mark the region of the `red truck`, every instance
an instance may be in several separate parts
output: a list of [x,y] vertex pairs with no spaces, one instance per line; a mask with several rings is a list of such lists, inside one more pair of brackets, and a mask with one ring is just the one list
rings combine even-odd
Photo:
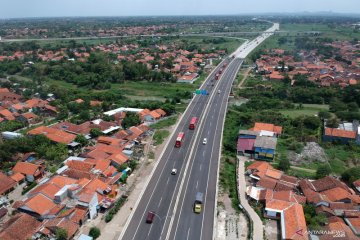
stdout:
[[178,137],[176,139],[175,147],[180,148],[184,139],[185,134],[183,133],[185,132],[180,132],[178,135]]
[[189,127],[190,130],[194,130],[196,126],[197,118],[195,117],[193,117],[190,122]]

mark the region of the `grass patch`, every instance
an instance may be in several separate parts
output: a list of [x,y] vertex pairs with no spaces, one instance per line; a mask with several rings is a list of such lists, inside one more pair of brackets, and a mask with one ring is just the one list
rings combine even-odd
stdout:
[[151,151],[148,153],[148,158],[151,159],[155,159],[155,153]]
[[171,126],[175,124],[177,120],[178,116],[179,115],[175,115],[159,121],[156,123],[152,125],[151,126],[152,129],[163,129]]
[[316,173],[312,173],[304,170],[296,169],[291,168],[291,169],[288,170],[287,174],[291,176],[294,176],[300,178],[305,178],[314,179],[316,177]]
[[170,132],[166,130],[157,130],[154,135],[153,138],[155,147],[157,145],[158,145],[162,144],[165,138],[169,136],[170,134]]
[[228,193],[228,195],[231,200],[233,209],[237,211],[238,212],[240,212],[239,205],[240,203],[238,197],[237,190],[236,171],[237,173],[236,164],[236,160],[235,158],[226,156],[222,161],[221,168],[219,175],[220,184],[224,191]]
[[347,168],[345,162],[342,161],[338,159],[333,159],[329,161],[329,163],[331,167],[333,173],[340,175],[346,170],[347,170]]
[[[328,110],[329,110],[329,105],[311,104],[302,104],[302,108],[300,109],[281,110],[280,113],[291,118],[295,118],[303,115],[312,116],[317,115],[319,111]],[[296,106],[299,106],[297,103]]]

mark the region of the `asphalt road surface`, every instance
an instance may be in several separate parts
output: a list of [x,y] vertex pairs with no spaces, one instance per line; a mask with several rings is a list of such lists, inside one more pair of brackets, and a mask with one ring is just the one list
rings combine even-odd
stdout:
[[[243,61],[242,59],[264,40],[271,35],[274,30],[278,29],[278,24],[274,24],[267,32],[250,42],[244,44],[232,54],[233,58],[225,59],[209,76],[201,88],[208,90],[209,96],[198,95],[194,96],[173,134],[154,171],[145,190],[127,223],[119,239],[128,240],[156,240],[160,239],[197,240],[208,240],[213,239],[218,171],[223,127],[229,94],[234,80]],[[193,213],[193,208],[196,192],[202,192],[204,196],[202,212],[198,214]],[[174,148],[176,137],[179,132],[185,132],[185,140],[180,148]],[[192,117],[198,117],[198,122],[195,130],[189,130],[189,123]],[[146,219],[148,211],[152,211],[156,214],[152,224],[146,224]],[[226,61],[228,65],[219,80],[214,80],[215,76],[219,69],[223,67]],[[171,171],[175,167],[178,171],[177,175],[171,175]],[[207,144],[203,144],[203,138],[207,138]]]
[[[130,239],[138,240],[153,239],[163,239],[167,235],[166,226],[168,226],[172,218],[177,218],[173,212],[174,206],[179,194],[179,190],[184,184],[184,180],[189,177],[188,169],[193,159],[189,156],[194,152],[193,146],[202,144],[202,139],[194,137],[202,130],[203,122],[209,117],[204,114],[205,109],[209,109],[210,99],[216,100],[224,96],[225,92],[220,90],[220,94],[217,93],[218,88],[224,87],[222,77],[219,81],[215,80],[215,75],[218,69],[222,67],[222,62],[209,76],[206,80],[201,89],[206,89],[210,95],[196,95],[188,107],[174,133],[171,137],[169,144],[159,162],[143,195],[139,203],[126,227],[126,230],[120,238],[125,240]],[[185,139],[180,148],[174,148],[176,137],[179,132],[185,132]],[[148,211],[154,211],[156,214],[153,224],[146,224],[145,222]],[[198,117],[198,122],[195,130],[189,130],[189,124],[192,117]],[[203,147],[210,147],[213,143],[213,137],[208,136],[208,144]],[[177,175],[171,175],[171,171],[175,167],[178,171]],[[204,164],[202,167],[204,172],[208,170]],[[231,60],[226,58],[225,63]]]

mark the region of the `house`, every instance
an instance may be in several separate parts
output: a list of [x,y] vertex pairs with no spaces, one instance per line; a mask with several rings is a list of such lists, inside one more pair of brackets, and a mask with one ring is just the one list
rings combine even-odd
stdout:
[[265,217],[276,219],[280,219],[281,229],[281,239],[293,239],[304,240],[309,239],[307,231],[307,227],[304,214],[303,208],[301,204],[285,201],[274,199],[266,202],[265,213]]
[[24,98],[22,96],[15,93],[9,92],[0,92],[0,101],[19,101]]
[[254,143],[254,158],[260,160],[272,161],[273,160],[275,156],[275,152],[277,141],[277,139],[275,138],[262,136],[258,136],[260,137],[257,137]]
[[32,237],[34,236],[41,225],[41,222],[39,221],[35,218],[27,214],[21,213],[12,217],[3,225],[3,229],[0,233],[0,239],[5,240],[10,240],[29,239],[33,239]]
[[14,205],[16,205],[18,210],[28,214],[35,217],[40,220],[55,218],[63,209],[66,205],[56,204],[54,203],[52,199],[48,197],[41,193],[40,193],[31,197],[19,202],[14,203]]
[[15,120],[15,118],[14,113],[11,113],[8,109],[4,109],[0,111],[0,116],[5,119],[9,121],[14,120]]
[[177,79],[177,82],[180,83],[186,83],[193,84],[196,80],[198,78],[198,74],[196,73],[187,73]]
[[76,136],[77,135],[66,132],[62,130],[57,129],[44,126],[40,126],[36,128],[29,131],[28,134],[29,135],[37,135],[41,134],[44,135],[52,141],[57,143],[61,143],[69,145],[71,143],[75,140]]
[[39,117],[35,114],[32,112],[28,112],[24,113],[18,116],[16,119],[21,122],[28,125],[33,124],[35,124],[39,122]]
[[41,230],[39,232],[46,236],[55,238],[54,237],[56,236],[56,231],[59,229],[64,229],[67,233],[67,239],[73,239],[73,238],[78,231],[80,226],[76,223],[64,217],[63,218],[59,217],[57,217],[57,218],[45,220],[43,223]]
[[1,172],[0,173],[0,195],[7,194],[13,190],[17,185],[17,182],[10,177]]
[[254,144],[256,139],[259,135],[259,133],[255,131],[244,130],[240,130],[239,133],[237,145],[237,154],[243,156],[253,157],[255,153],[254,150]]
[[325,131],[322,140],[325,142],[339,142],[345,144],[349,143],[351,141],[356,141],[357,137],[357,132],[355,131],[351,131],[333,128],[325,128]]
[[13,167],[12,171],[15,173],[20,173],[25,176],[27,181],[32,182],[37,179],[41,178],[44,174],[45,166],[41,165],[39,165],[27,162],[17,162],[15,166]]
[[260,136],[264,136],[262,135],[267,133],[266,132],[274,133],[273,135],[276,137],[280,136],[282,133],[282,128],[281,126],[277,126],[273,124],[263,123],[256,122],[253,128],[249,130],[253,131],[260,132]]

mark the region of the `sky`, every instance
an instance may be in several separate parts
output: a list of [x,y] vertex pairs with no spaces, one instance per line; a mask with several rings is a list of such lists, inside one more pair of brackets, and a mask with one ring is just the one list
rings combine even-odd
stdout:
[[157,16],[170,15],[215,15],[238,14],[261,13],[280,13],[285,12],[289,13],[306,11],[310,12],[329,11],[341,13],[360,13],[360,0],[245,0],[146,0],[0,0],[0,18],[46,17],[79,16],[148,16],[153,15]]

